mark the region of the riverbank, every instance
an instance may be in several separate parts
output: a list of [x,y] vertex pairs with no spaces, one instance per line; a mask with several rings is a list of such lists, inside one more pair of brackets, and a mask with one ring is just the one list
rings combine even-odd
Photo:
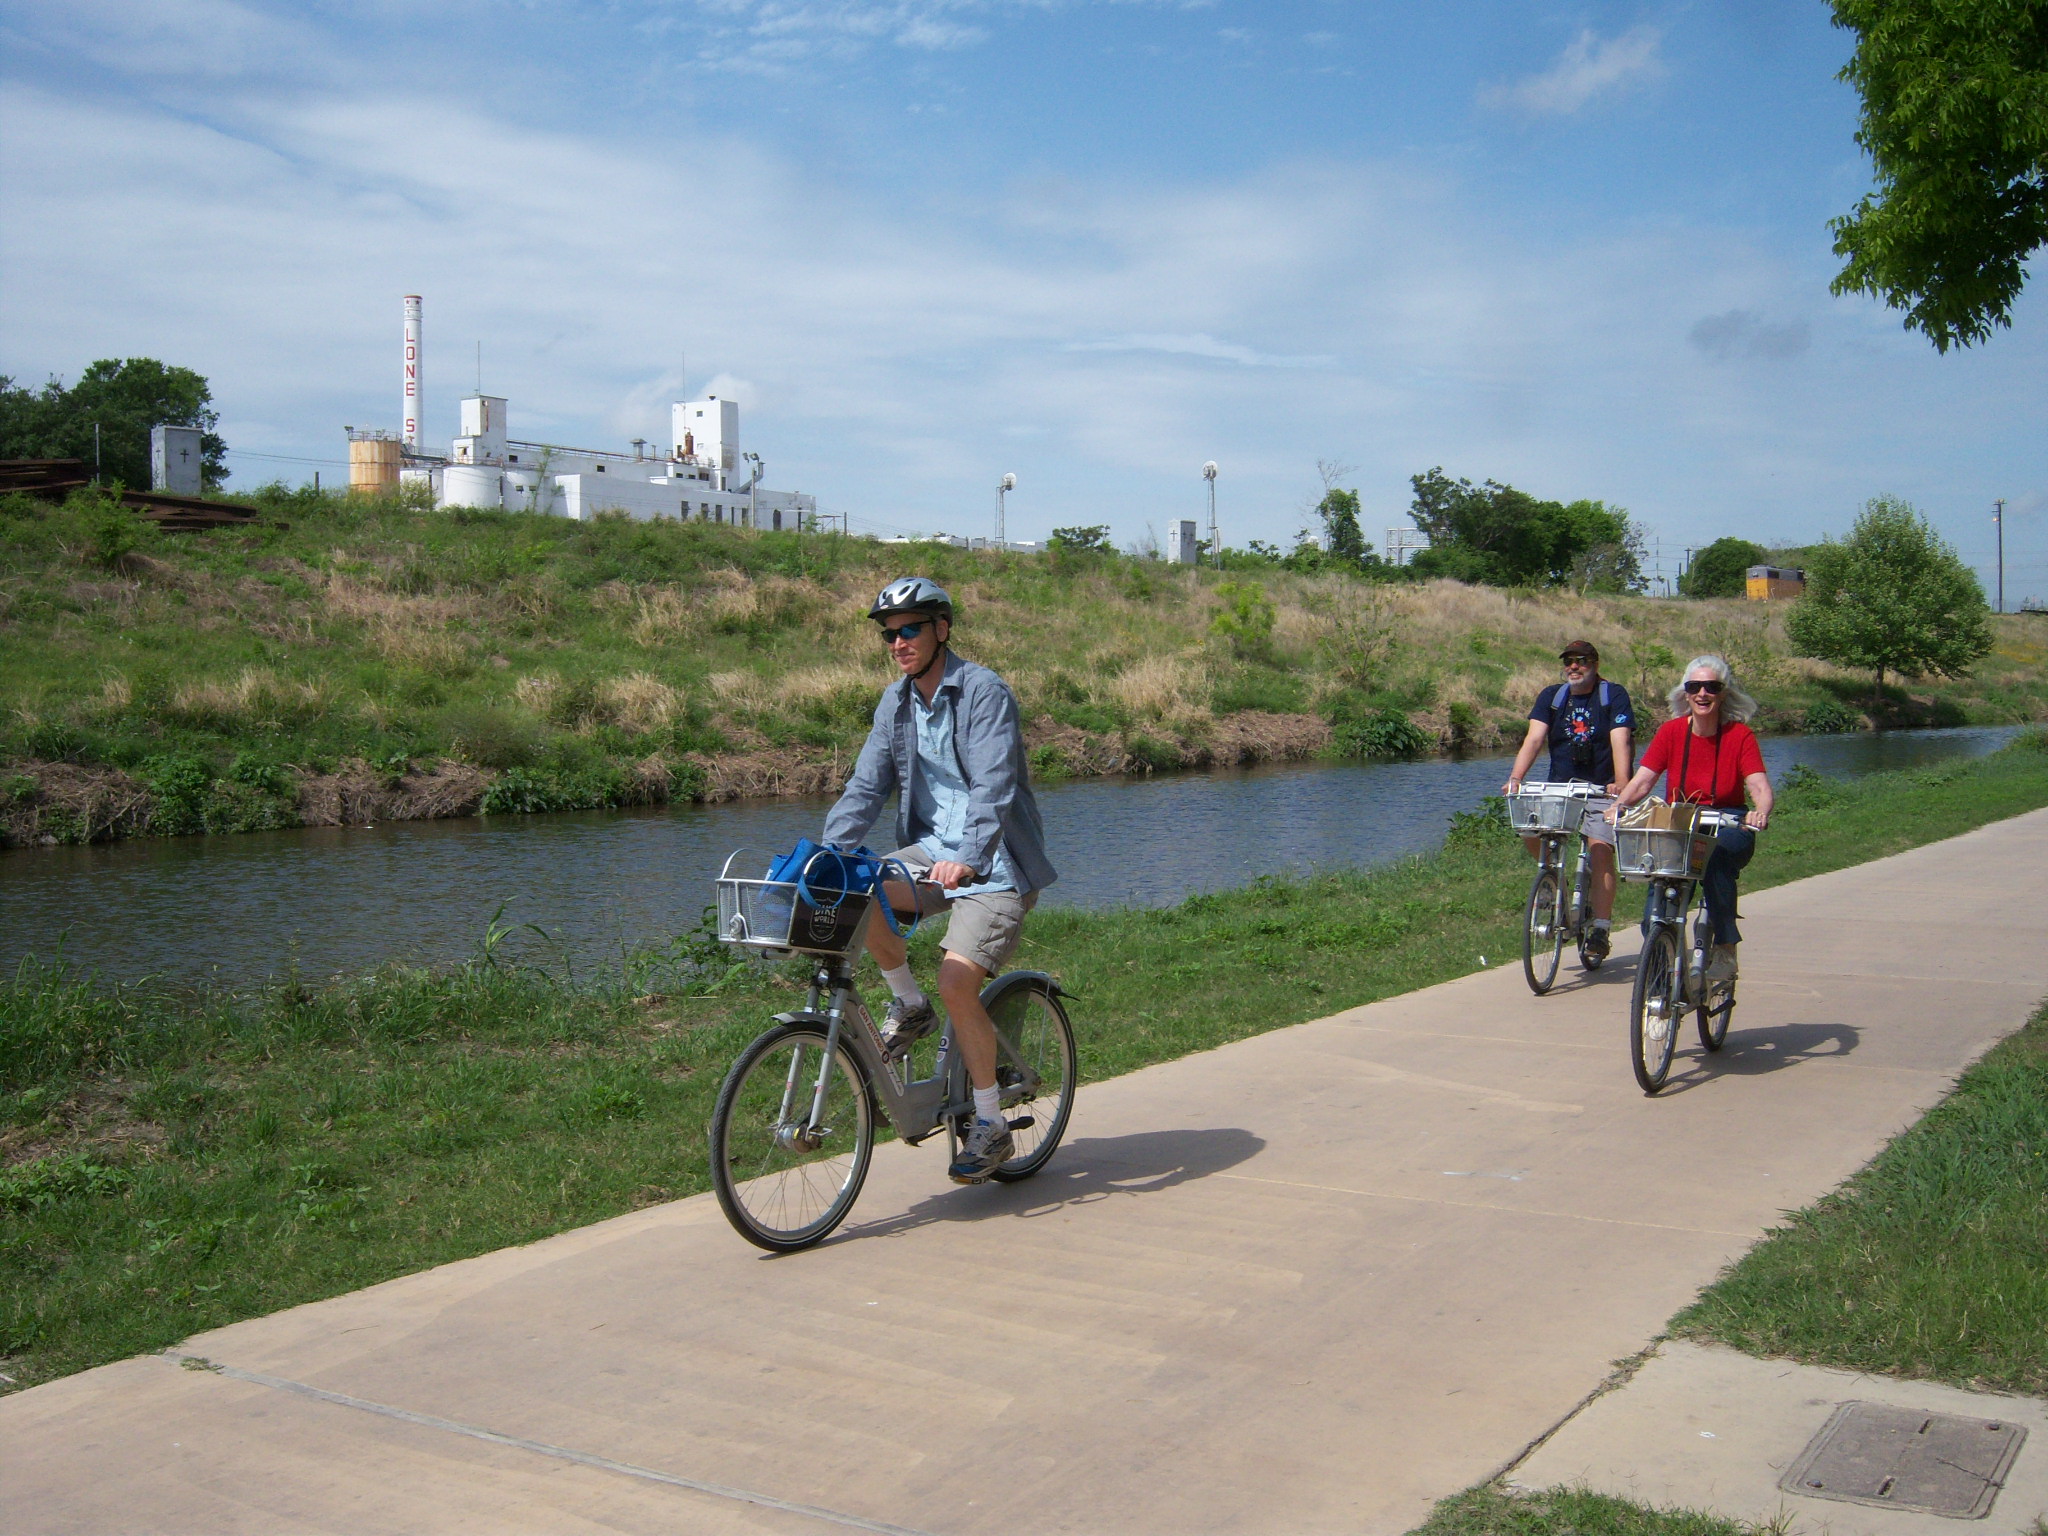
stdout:
[[1385,584],[1281,571],[1213,573],[1105,554],[987,552],[727,527],[428,511],[405,501],[278,493],[261,525],[169,536],[88,495],[61,506],[0,497],[0,620],[11,662],[0,682],[0,843],[66,842],[825,792],[843,780],[889,670],[862,615],[873,591],[909,560],[947,585],[961,602],[960,650],[1001,670],[1019,692],[1035,774],[1047,779],[1348,755],[1392,756],[1511,747],[1564,639],[1585,636],[1602,647],[1610,676],[1653,693],[1689,654],[1724,650],[1762,701],[1765,731],[2020,722],[2048,718],[2048,625],[2018,615],[1995,621],[1997,648],[1973,678],[1872,694],[1867,678],[1789,656],[1781,606],[1505,591],[1444,582]]
[[[726,1064],[797,987],[789,972],[736,967],[701,932],[637,957],[618,982],[595,985],[501,963],[496,928],[470,964],[442,973],[392,970],[315,989],[290,981],[258,996],[179,997],[143,988],[109,988],[28,966],[0,987],[0,1198],[11,1214],[0,1256],[0,1370],[15,1388],[177,1340],[187,1334],[702,1190],[701,1130]],[[1018,963],[1050,969],[1075,991],[1084,1080],[1096,1080],[1454,977],[1514,955],[1529,865],[1495,817],[1461,816],[1443,852],[1380,870],[1258,884],[1152,911],[1036,913]],[[1877,857],[2048,804],[2048,750],[2035,735],[1995,756],[1933,770],[1791,784],[1746,881],[1751,890]],[[934,941],[916,941],[927,968]]]

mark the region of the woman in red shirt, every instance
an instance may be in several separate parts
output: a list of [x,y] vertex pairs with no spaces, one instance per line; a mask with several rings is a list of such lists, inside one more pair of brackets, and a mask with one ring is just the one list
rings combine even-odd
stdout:
[[1659,728],[1633,776],[1617,797],[1616,811],[1648,797],[1660,772],[1666,775],[1668,800],[1730,810],[1749,808],[1741,826],[1722,826],[1701,881],[1714,941],[1706,972],[1708,980],[1733,980],[1737,972],[1736,947],[1741,940],[1736,921],[1737,877],[1754,853],[1755,832],[1767,826],[1774,798],[1755,733],[1743,722],[1755,711],[1755,701],[1737,686],[1727,662],[1719,655],[1703,655],[1691,661],[1668,699],[1674,717]]

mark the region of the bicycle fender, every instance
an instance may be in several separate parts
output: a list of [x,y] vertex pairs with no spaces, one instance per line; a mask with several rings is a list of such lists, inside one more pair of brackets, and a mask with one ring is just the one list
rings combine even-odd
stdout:
[[1049,974],[1039,971],[1020,970],[1007,972],[995,978],[983,988],[980,997],[984,1009],[992,1011],[995,1005],[1016,990],[1042,984],[1055,999],[1074,996]]
[[830,1022],[829,1016],[825,1013],[802,1010],[798,1010],[775,1014],[774,1022],[778,1024],[813,1024],[823,1028],[829,1028]]

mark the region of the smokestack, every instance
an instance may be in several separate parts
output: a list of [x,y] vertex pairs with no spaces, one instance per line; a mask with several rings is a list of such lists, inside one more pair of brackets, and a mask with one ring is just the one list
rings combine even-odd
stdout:
[[416,452],[419,448],[420,404],[421,297],[417,295],[404,296],[404,330],[402,439],[408,449]]

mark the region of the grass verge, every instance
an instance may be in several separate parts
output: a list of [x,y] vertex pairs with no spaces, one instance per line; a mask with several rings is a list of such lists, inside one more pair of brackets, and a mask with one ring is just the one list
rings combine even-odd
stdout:
[[[573,984],[482,955],[452,972],[391,971],[310,988],[292,982],[255,997],[179,998],[26,967],[0,986],[0,1388],[11,1390],[229,1323],[704,1189],[703,1128],[724,1067],[798,987],[789,973],[734,967],[700,932],[602,982]],[[1018,963],[1051,970],[1076,992],[1084,1078],[1096,1080],[1451,978],[1515,954],[1529,864],[1493,815],[1460,816],[1442,852],[1377,870],[1270,881],[1152,911],[1037,913]],[[1860,780],[1793,783],[1748,877],[1752,888],[1837,868],[2048,804],[2048,750],[2039,734],[1978,762]],[[915,946],[928,966],[935,940],[927,934]]]
[[2048,1006],[2024,1030],[2002,1042],[1965,1073],[1954,1092],[1846,1184],[1773,1231],[1673,1321],[1674,1334],[1723,1344],[1749,1353],[1863,1371],[1932,1379],[1972,1388],[2048,1393],[2048,1080]]
[[1439,1501],[1428,1520],[1412,1536],[1751,1536],[1758,1528],[1698,1510],[1660,1509],[1582,1489],[1555,1489],[1529,1494],[1509,1492],[1491,1484]]

